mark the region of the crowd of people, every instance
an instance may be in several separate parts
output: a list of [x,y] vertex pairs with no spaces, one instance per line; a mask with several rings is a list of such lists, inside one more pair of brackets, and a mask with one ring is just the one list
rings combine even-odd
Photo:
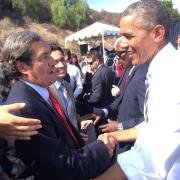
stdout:
[[79,64],[77,55],[68,49],[62,49],[59,44],[46,42],[39,34],[31,31],[24,31],[14,32],[9,35],[3,45],[0,69],[0,96],[1,100],[0,113],[0,155],[1,175],[0,179],[4,180],[8,179],[57,180],[70,180],[74,179],[83,180],[124,180],[128,179],[133,180],[150,179],[174,180],[180,178],[180,87],[177,82],[180,77],[180,66],[178,45],[180,47],[180,23],[172,24],[169,13],[160,0],[140,0],[128,6],[122,14],[120,20],[120,37],[116,40],[114,47],[116,54],[115,59],[117,71],[119,67],[118,80],[114,71],[103,63],[102,52],[93,49],[88,52],[83,62]]

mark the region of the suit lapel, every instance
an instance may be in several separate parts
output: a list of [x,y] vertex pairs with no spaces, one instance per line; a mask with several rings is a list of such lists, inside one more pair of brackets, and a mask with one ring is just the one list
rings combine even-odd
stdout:
[[61,106],[62,107],[64,112],[65,112],[65,110],[62,103],[60,98],[59,95],[58,91],[54,84],[50,86],[49,89],[57,100],[58,100],[58,102]]
[[[137,67],[136,65],[129,76],[127,84],[125,85],[121,93],[121,101],[123,97],[126,90],[126,88],[127,88],[135,73],[137,68]],[[131,71],[130,69],[129,73]]]
[[[128,78],[128,80],[127,84],[125,88],[126,89],[133,77],[137,69],[137,66],[135,66],[130,74]],[[131,70],[130,69],[130,71],[131,71]]]

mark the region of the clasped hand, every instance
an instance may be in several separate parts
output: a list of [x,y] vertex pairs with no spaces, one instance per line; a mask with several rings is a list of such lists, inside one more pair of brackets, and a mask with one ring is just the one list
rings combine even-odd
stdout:
[[103,142],[106,146],[108,150],[110,157],[112,157],[114,153],[115,145],[116,147],[117,142],[116,138],[110,135],[107,134],[109,133],[104,133],[106,134],[102,134],[98,136],[98,140],[104,141]]

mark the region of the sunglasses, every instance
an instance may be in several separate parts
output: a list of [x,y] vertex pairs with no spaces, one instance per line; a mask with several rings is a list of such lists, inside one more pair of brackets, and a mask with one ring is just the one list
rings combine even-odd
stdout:
[[116,55],[119,57],[123,56],[128,52],[125,50],[121,50],[123,51],[116,51]]

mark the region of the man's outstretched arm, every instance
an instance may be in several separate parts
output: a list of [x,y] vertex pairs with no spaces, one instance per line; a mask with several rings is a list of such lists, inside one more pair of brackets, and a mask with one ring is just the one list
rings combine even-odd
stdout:
[[37,130],[42,127],[41,125],[41,121],[37,119],[25,118],[16,116],[12,114],[10,114],[21,109],[25,106],[25,103],[17,103],[13,104],[0,106],[0,138],[17,139],[26,140],[30,140],[30,137],[38,133]]

